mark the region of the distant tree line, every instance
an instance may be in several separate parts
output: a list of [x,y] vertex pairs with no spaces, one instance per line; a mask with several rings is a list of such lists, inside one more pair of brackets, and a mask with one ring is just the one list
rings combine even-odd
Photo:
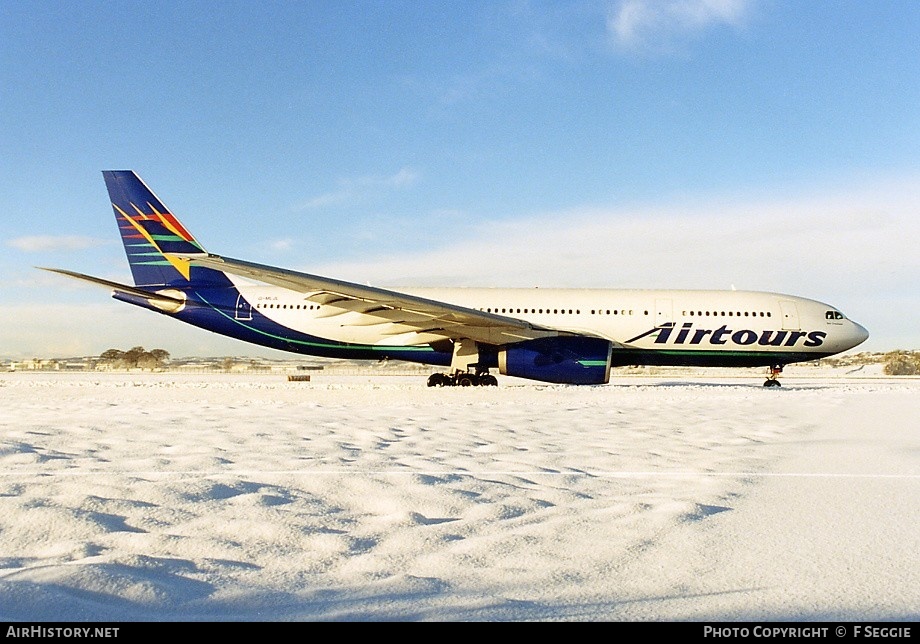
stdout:
[[162,367],[169,361],[170,353],[162,349],[153,349],[147,352],[141,345],[125,351],[117,349],[108,349],[100,355],[100,362],[116,368],[130,368],[153,369]]
[[885,355],[884,373],[888,375],[920,375],[920,352],[900,351],[894,351]]

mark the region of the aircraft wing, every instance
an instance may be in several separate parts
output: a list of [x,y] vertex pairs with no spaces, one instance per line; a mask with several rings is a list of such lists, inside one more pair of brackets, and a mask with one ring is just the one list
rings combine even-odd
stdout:
[[328,317],[354,312],[380,319],[380,324],[391,324],[392,335],[411,332],[453,339],[468,338],[482,343],[501,344],[545,337],[572,334],[563,330],[536,325],[524,320],[495,314],[385,289],[209,254],[175,254],[178,258],[188,261],[193,265],[230,273],[307,294],[309,299],[323,305]]

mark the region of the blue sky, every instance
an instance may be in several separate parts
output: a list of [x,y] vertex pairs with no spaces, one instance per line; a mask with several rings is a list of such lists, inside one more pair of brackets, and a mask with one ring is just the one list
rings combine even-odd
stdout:
[[0,356],[89,354],[139,344],[187,354],[252,354],[260,351],[109,300],[104,292],[35,270],[34,265],[63,267],[122,281],[130,279],[100,174],[103,169],[135,169],[212,252],[375,284],[610,287],[747,288],[786,292],[831,302],[871,330],[866,349],[920,348],[920,252],[920,4],[913,1],[646,0],[403,2],[30,2],[7,0],[0,21],[0,260],[2,264]]

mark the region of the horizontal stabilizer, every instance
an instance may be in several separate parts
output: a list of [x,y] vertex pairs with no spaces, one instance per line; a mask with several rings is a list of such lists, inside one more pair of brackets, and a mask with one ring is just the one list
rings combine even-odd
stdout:
[[180,306],[185,304],[185,300],[160,293],[153,292],[76,272],[62,269],[42,267],[37,267],[39,269],[63,275],[105,287],[118,293],[130,294],[150,300]]

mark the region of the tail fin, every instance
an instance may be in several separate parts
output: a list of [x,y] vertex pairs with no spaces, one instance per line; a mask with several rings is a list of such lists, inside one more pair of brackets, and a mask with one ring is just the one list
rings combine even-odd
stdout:
[[197,254],[205,253],[204,247],[197,241],[133,171],[104,171],[103,175],[136,286],[189,285],[228,286],[232,283],[224,274],[216,270],[190,266],[188,262],[172,257],[166,253]]

